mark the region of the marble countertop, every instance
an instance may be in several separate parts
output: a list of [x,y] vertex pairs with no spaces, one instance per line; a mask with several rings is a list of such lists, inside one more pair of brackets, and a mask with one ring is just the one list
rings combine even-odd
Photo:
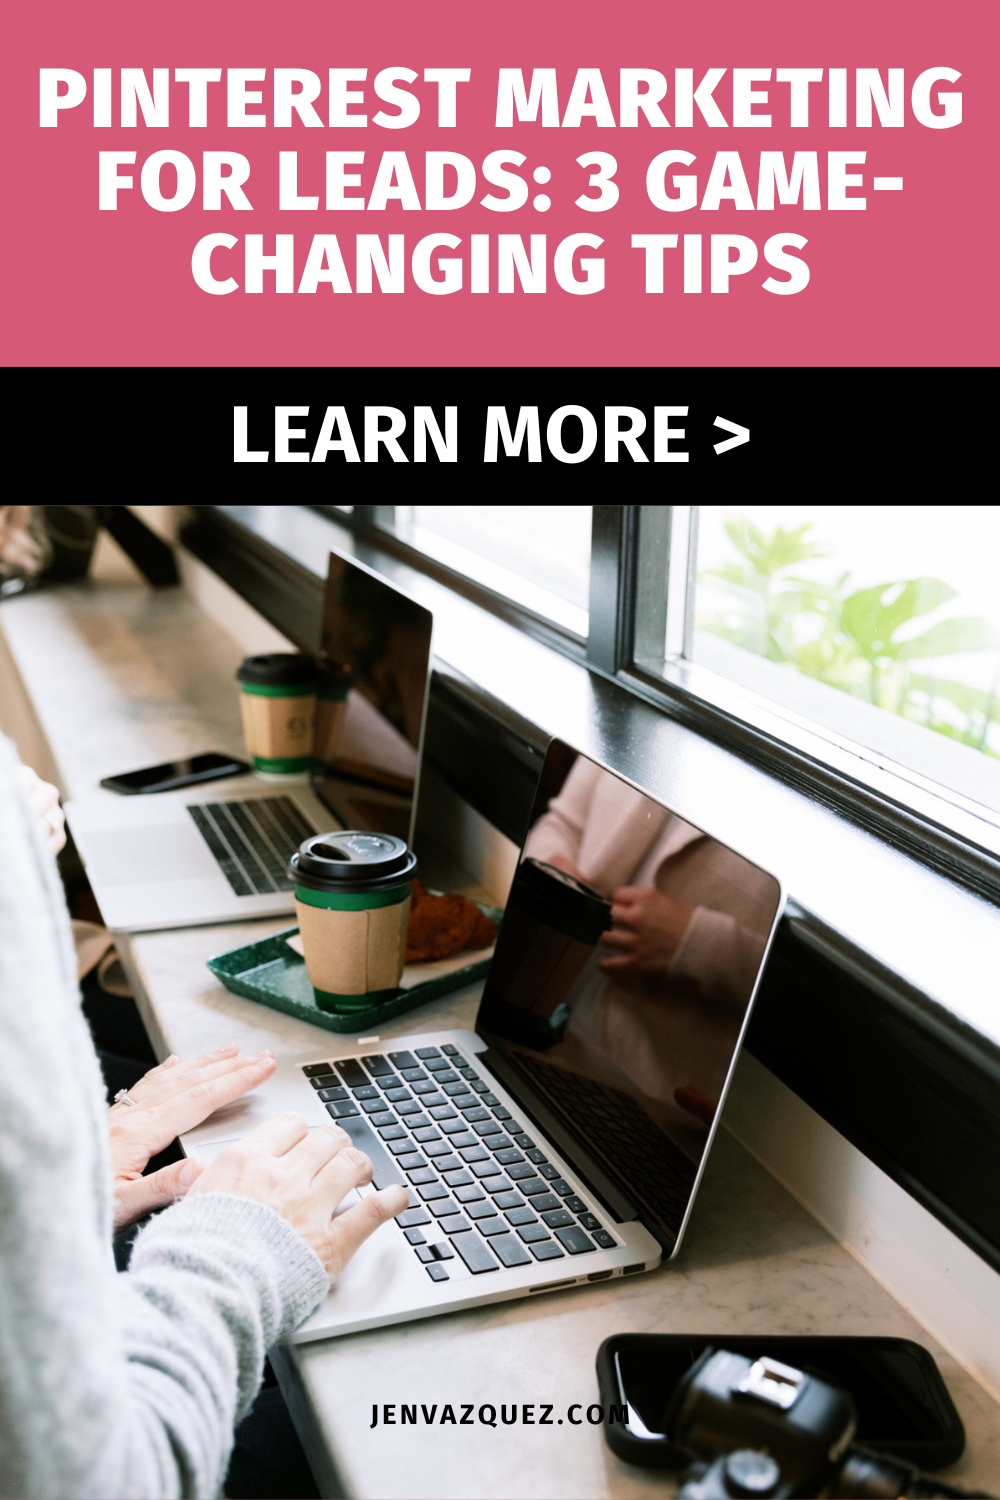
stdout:
[[[966,1426],[969,1451],[949,1475],[958,1483],[1000,1492],[1000,1412],[990,1397],[862,1267],[723,1129],[716,1140],[681,1255],[658,1272],[283,1350],[276,1363],[323,1494],[407,1500],[429,1497],[632,1497],[670,1494],[665,1476],[624,1465],[605,1446],[600,1428],[557,1423],[571,1403],[597,1401],[594,1358],[601,1339],[617,1331],[726,1333],[883,1334],[913,1338],[933,1350]],[[76,587],[4,602],[0,625],[69,795],[83,795],[109,772],[207,748],[240,749],[238,706],[231,678],[242,652],[181,593],[118,585]],[[157,1050],[191,1055],[228,1041],[285,1054],[321,1048],[331,1034],[228,993],[204,966],[208,957],[288,925],[284,919],[136,935],[120,947]],[[553,1425],[371,1427],[372,1405],[553,1404]],[[469,989],[393,1020],[380,1036],[473,1024],[478,992]]]
[[152,590],[141,585],[81,583],[4,600],[0,609],[0,627],[48,742],[65,800],[97,792],[101,777],[213,749],[244,756],[235,671],[245,653],[179,589]]

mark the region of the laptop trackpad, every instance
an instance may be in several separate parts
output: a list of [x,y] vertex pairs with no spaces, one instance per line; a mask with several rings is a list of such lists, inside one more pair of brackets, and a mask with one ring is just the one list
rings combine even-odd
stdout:
[[219,873],[217,865],[193,825],[164,823],[137,829],[108,829],[89,832],[84,836],[86,864],[90,878],[107,886],[192,878]]

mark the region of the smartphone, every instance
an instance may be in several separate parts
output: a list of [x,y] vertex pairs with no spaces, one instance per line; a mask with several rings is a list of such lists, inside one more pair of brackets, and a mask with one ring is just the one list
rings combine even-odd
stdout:
[[251,769],[248,764],[228,755],[211,752],[101,779],[100,785],[114,792],[126,795],[158,793],[186,786],[247,773]]
[[857,1443],[932,1470],[956,1461],[965,1447],[964,1428],[931,1353],[912,1340],[886,1337],[796,1337],[713,1335],[622,1335],[606,1339],[598,1352],[597,1367],[602,1403],[627,1407],[628,1424],[605,1425],[608,1443],[622,1459],[649,1467],[674,1468],[684,1467],[689,1457],[674,1446],[662,1420],[674,1388],[708,1347],[752,1357],[767,1355],[843,1387],[853,1395],[858,1414]]

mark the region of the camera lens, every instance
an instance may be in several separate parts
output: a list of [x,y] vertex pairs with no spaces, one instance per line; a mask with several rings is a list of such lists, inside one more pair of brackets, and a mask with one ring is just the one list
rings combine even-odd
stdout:
[[725,1464],[725,1476],[735,1495],[748,1497],[770,1495],[780,1480],[780,1470],[775,1460],[768,1455],[752,1449],[740,1449],[728,1455]]

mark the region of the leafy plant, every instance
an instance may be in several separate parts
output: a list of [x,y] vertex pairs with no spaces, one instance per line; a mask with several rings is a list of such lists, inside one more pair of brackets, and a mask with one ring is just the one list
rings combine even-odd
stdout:
[[1000,719],[1000,655],[990,691],[914,669],[911,663],[1000,648],[1000,636],[989,622],[976,616],[939,619],[914,635],[911,625],[955,599],[957,593],[945,580],[929,577],[893,581],[862,589],[851,589],[851,573],[845,570],[831,586],[806,578],[791,571],[813,559],[829,555],[829,549],[812,538],[813,522],[793,528],[778,526],[767,534],[743,515],[726,520],[727,536],[740,559],[701,573],[698,581],[721,590],[728,606],[698,620],[701,627],[732,643],[914,721],[993,756],[997,753],[986,743],[990,725]]

